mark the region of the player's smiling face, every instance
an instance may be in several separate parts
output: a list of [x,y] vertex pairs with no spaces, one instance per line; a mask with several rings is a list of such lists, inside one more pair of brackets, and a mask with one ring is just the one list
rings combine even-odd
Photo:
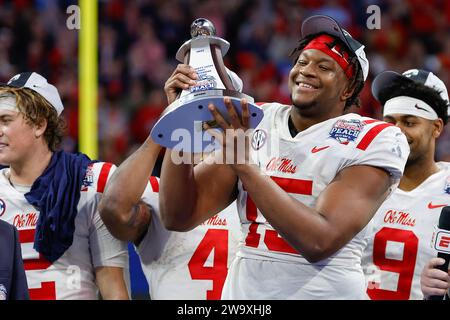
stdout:
[[8,110],[0,109],[0,164],[6,165],[10,165],[15,163],[24,161],[26,156],[32,156],[34,150],[35,130],[30,126],[19,112]]
[[399,127],[406,137],[410,148],[410,154],[407,163],[407,165],[414,163],[423,158],[430,155],[430,153],[434,154],[435,140],[439,135],[440,131],[438,132],[434,121],[411,115],[403,114],[392,114],[384,117],[384,121],[390,123]]
[[[348,81],[342,69],[335,60],[326,54],[316,49],[309,49],[301,52],[295,64],[291,70],[289,76],[289,87],[293,104],[301,109],[304,108],[319,108],[334,107],[341,101],[341,97],[348,87]],[[316,112],[324,111],[326,110],[316,110]]]

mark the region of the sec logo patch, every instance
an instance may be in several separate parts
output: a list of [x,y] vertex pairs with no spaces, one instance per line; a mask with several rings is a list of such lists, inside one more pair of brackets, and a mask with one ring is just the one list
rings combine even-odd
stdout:
[[254,150],[258,150],[262,148],[266,142],[267,138],[268,135],[266,131],[261,129],[257,129],[253,134],[251,142],[251,145]]

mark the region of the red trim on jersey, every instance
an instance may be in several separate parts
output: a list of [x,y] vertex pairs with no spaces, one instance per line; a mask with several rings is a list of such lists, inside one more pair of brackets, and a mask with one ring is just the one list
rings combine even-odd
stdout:
[[392,124],[386,123],[380,123],[371,128],[362,139],[357,146],[358,149],[365,151],[378,134],[386,128],[390,126],[392,126]]
[[257,102],[255,103],[257,106],[261,106],[268,103],[266,102]]
[[364,124],[371,124],[377,122],[382,122],[382,121],[374,119],[371,119],[363,121]]
[[105,188],[108,176],[111,169],[112,165],[111,163],[104,163],[101,169],[97,185],[97,192],[102,193],[103,193]]
[[149,181],[151,185],[153,192],[154,192],[158,193],[159,191],[159,184],[157,178],[153,176],[152,175],[149,179]]
[[311,180],[305,180],[288,178],[284,178],[271,176],[271,179],[275,181],[283,190],[289,193],[307,195],[312,195],[312,191],[313,181]]

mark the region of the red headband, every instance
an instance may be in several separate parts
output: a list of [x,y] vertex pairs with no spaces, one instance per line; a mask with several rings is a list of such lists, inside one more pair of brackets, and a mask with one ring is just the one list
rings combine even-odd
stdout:
[[327,44],[332,43],[335,39],[331,36],[323,34],[312,40],[307,44],[303,50],[314,49],[321,51],[329,56],[335,60],[340,66],[349,80],[352,77],[354,70],[353,66],[349,63],[350,60],[348,51],[339,44],[335,44],[331,50]]

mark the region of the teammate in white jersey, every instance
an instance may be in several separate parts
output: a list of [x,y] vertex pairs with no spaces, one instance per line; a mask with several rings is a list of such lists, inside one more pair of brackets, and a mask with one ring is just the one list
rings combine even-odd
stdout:
[[436,163],[434,159],[436,140],[440,135],[448,119],[448,94],[444,83],[432,73],[424,70],[412,69],[400,74],[390,71],[386,71],[378,75],[374,80],[372,87],[373,94],[383,105],[384,121],[394,124],[402,130],[407,137],[411,152],[398,188],[381,206],[374,217],[368,237],[368,245],[364,251],[363,266],[367,282],[367,294],[372,299],[423,299],[420,284],[420,277],[422,270],[437,253],[431,244],[434,227],[438,225],[441,209],[450,204],[450,163],[444,162]]
[[97,211],[97,204],[109,176],[111,165],[106,163],[92,161],[83,154],[72,154],[55,150],[62,137],[63,121],[59,116],[64,109],[56,88],[37,73],[26,72],[17,75],[0,88],[0,163],[10,167],[0,170],[0,218],[17,227],[22,248],[22,254],[31,299],[97,299],[99,291],[103,299],[128,299],[128,294],[124,274],[128,259],[126,243],[117,240],[108,232]]
[[[133,242],[137,248],[144,274],[149,284],[151,299],[190,299],[201,300],[220,299],[229,266],[235,255],[240,238],[240,224],[235,203],[230,204],[227,209],[212,211],[212,217],[189,232],[169,232],[162,223],[159,212],[159,180],[150,176],[161,148],[148,137],[141,147],[125,161],[117,169],[107,187],[100,204],[100,214],[113,235],[120,239]],[[228,70],[228,74],[238,90],[242,90],[242,82],[237,75]]]
[[[331,18],[326,16],[316,16],[306,19],[302,26],[302,39],[295,51],[295,63],[288,78],[293,106],[286,106],[274,103],[263,106],[264,118],[254,132],[251,141],[246,144],[245,157],[231,164],[205,163],[194,167],[190,164],[175,165],[167,151],[162,168],[160,195],[160,211],[166,226],[174,230],[189,230],[209,218],[212,208],[221,210],[237,198],[244,240],[230,269],[222,296],[225,299],[359,299],[365,297],[364,277],[360,263],[363,245],[364,228],[392,188],[400,179],[409,151],[405,136],[394,126],[354,114],[342,115],[346,108],[356,103],[368,72],[368,63],[361,44],[355,40]],[[210,131],[223,146],[222,153],[235,155],[236,141],[244,141],[249,116],[246,101],[242,101],[242,117],[238,116],[229,99],[225,98],[231,123],[227,123],[212,105],[208,106],[219,126],[228,132],[224,135]],[[190,80],[195,78],[189,66],[181,65],[166,83],[166,94],[172,94],[174,100],[179,89],[187,89]]]
[[155,177],[150,177],[155,162],[161,147],[148,138],[138,150],[122,163],[114,173],[105,191],[99,207],[101,216],[111,233],[120,239],[134,242],[137,248],[144,274],[149,284],[150,294],[151,299],[157,300],[161,299],[200,300],[220,299],[228,268],[235,255],[239,241],[240,233],[240,226],[235,203],[220,212],[189,232],[169,232],[162,223],[159,214],[159,180]]

